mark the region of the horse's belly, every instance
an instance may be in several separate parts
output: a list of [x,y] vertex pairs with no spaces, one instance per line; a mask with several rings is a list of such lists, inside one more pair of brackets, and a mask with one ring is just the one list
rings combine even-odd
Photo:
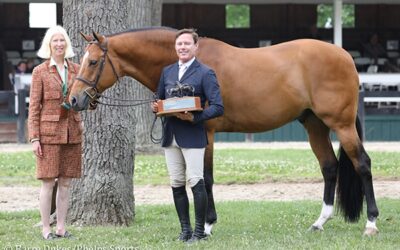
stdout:
[[232,115],[228,113],[216,121],[215,126],[215,130],[218,132],[242,132],[251,133],[262,132],[272,130],[280,127],[288,123],[297,119],[301,115],[302,110],[292,110],[279,114],[275,112],[264,112],[260,113],[251,111],[242,113],[236,112]]

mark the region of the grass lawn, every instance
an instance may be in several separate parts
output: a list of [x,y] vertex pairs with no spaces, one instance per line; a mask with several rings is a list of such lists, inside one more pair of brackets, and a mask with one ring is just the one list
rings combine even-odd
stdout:
[[[214,173],[215,183],[220,184],[234,184],[257,183],[279,181],[322,181],[322,177],[318,163],[311,150],[290,149],[217,149],[214,155]],[[35,159],[32,152],[21,152],[19,153],[0,153],[0,185],[33,185],[37,186],[41,184],[35,178]],[[135,161],[135,172],[134,181],[135,185],[148,184],[169,184],[164,155],[137,155]],[[392,179],[400,177],[400,154],[395,152],[369,152],[372,162],[372,170],[374,178]]]
[[[354,224],[345,223],[339,215],[326,224],[324,232],[307,232],[308,227],[318,218],[322,202],[308,201],[284,202],[246,202],[242,201],[230,202],[217,202],[218,222],[214,228],[214,234],[209,240],[190,246],[174,241],[180,228],[173,205],[144,205],[136,207],[135,221],[128,227],[117,227],[109,226],[87,227],[72,226],[68,228],[76,237],[72,240],[59,240],[48,242],[41,239],[40,228],[32,228],[39,220],[39,211],[11,212],[0,212],[0,250],[6,249],[31,250],[35,249],[52,250],[154,249],[322,249],[399,249],[400,243],[399,231],[400,225],[400,200],[380,199],[377,204],[380,209],[380,216],[377,224],[381,234],[371,238],[362,236],[366,221],[364,208],[363,216],[359,222]],[[278,181],[323,181],[316,159],[310,150],[288,149],[275,150],[267,149],[219,149],[215,151],[214,172],[215,182],[219,184],[239,184]],[[39,186],[40,182],[35,179],[35,160],[31,151],[21,153],[0,153],[0,186]],[[159,184],[168,184],[168,180],[164,156],[137,155],[135,161],[134,185]],[[400,177],[400,154],[392,152],[369,152],[371,158],[374,178],[392,179]]]
[[96,227],[86,227],[70,226],[68,230],[75,235],[75,239],[69,240],[56,240],[49,242],[41,239],[39,228],[31,227],[40,220],[38,211],[0,213],[0,245],[5,249],[150,249],[291,249],[398,249],[400,242],[399,232],[400,224],[400,200],[383,199],[378,201],[381,211],[378,224],[381,233],[374,237],[363,237],[362,234],[366,220],[364,215],[358,223],[352,224],[344,222],[339,215],[325,224],[325,232],[307,232],[308,227],[312,224],[319,214],[320,208],[320,202],[311,201],[291,202],[221,202],[216,204],[219,214],[219,220],[210,239],[190,246],[174,240],[178,234],[179,228],[175,211],[172,205],[149,205],[137,206],[135,220],[131,226],[125,227],[100,226]]

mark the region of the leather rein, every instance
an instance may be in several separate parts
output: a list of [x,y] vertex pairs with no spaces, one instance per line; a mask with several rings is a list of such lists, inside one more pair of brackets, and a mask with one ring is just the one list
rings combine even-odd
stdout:
[[[80,81],[89,86],[89,87],[84,90],[85,94],[87,94],[90,99],[90,106],[94,109],[98,103],[107,106],[118,106],[127,107],[136,106],[148,103],[155,101],[155,98],[149,99],[136,99],[138,100],[128,99],[112,98],[99,93],[97,86],[104,69],[106,61],[107,60],[109,61],[114,75],[116,78],[118,83],[120,82],[120,78],[117,73],[113,63],[111,59],[107,54],[108,50],[107,46],[108,42],[106,37],[105,43],[101,44],[99,42],[95,41],[90,42],[89,44],[94,44],[98,46],[103,52],[100,63],[99,69],[95,78],[95,80],[90,81],[78,75],[75,79]],[[125,103],[105,103],[98,100],[101,97],[105,99],[113,100],[119,102],[127,102]]]

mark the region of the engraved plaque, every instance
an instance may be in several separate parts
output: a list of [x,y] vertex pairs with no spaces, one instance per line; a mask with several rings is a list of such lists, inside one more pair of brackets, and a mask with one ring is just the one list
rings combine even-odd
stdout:
[[157,101],[158,105],[158,111],[157,115],[160,116],[165,115],[169,115],[173,113],[176,113],[188,111],[200,111],[202,110],[201,106],[200,97],[173,97],[175,98],[171,98],[163,100],[159,100]]

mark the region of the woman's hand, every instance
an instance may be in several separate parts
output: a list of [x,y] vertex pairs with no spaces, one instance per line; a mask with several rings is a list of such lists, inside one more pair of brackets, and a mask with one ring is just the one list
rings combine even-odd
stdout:
[[41,147],[40,141],[35,141],[31,144],[33,145],[33,150],[34,154],[38,157],[43,157],[43,155]]

